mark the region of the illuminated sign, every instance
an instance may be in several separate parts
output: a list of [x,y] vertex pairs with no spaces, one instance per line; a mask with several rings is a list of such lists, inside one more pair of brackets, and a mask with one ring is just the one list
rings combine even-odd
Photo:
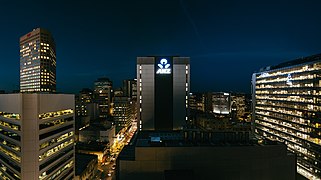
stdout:
[[156,73],[157,74],[171,74],[171,70],[170,65],[167,60],[168,59],[163,59],[165,58],[161,59],[159,64],[158,65],[159,68],[158,69]]
[[288,74],[286,82],[287,85],[292,86],[293,85],[292,80],[293,80],[291,76],[291,74]]

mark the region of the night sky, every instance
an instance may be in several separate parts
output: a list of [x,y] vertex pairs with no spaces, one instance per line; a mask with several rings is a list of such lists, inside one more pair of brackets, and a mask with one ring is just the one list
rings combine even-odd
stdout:
[[46,28],[53,34],[57,48],[57,90],[61,92],[76,93],[84,87],[93,88],[93,81],[102,76],[110,78],[113,82],[115,87],[120,87],[123,79],[136,78],[136,57],[154,55],[178,55],[191,57],[191,91],[225,91],[250,92],[251,74],[262,67],[276,64],[297,58],[321,53],[321,1],[297,1],[293,0],[285,1],[232,1],[224,0],[220,1],[212,0],[138,0],[72,1],[66,2],[61,0],[49,1],[22,1],[2,0],[0,6],[0,74],[0,89],[8,91],[19,88],[19,37],[38,27]]

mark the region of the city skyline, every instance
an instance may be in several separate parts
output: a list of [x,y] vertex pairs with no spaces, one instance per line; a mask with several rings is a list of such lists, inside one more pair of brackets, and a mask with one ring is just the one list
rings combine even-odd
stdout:
[[[14,2],[5,1],[1,8],[2,24],[6,25],[0,32],[1,61],[6,65],[1,67],[2,77],[0,81],[0,89],[8,91],[19,89],[19,37],[39,27],[49,30],[55,39],[57,46],[57,92],[78,93],[83,87],[93,88],[93,83],[97,78],[105,76],[112,80],[115,87],[120,87],[123,79],[131,79],[136,77],[135,65],[137,56],[170,55],[187,56],[191,58],[191,91],[238,91],[250,93],[250,86],[251,74],[259,68],[314,54],[318,54],[321,48],[319,32],[321,28],[319,21],[321,15],[317,8],[320,2],[307,2],[291,1],[290,7],[288,2],[270,2],[260,3],[252,1],[241,2],[231,1],[227,2],[211,1],[170,1],[109,2],[97,1],[91,4],[83,0],[78,3],[46,2],[34,1],[26,5],[18,1]],[[26,16],[22,10],[28,8],[30,13]]]

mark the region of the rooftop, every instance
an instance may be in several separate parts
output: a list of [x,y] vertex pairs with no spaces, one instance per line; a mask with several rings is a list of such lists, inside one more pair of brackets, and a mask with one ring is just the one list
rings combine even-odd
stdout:
[[[253,146],[257,146],[276,145],[281,144],[277,142],[265,139],[250,139],[248,132],[244,132],[241,136],[240,132],[215,132],[193,131],[139,131],[133,138],[129,145],[125,146],[119,156],[120,159],[133,160],[135,159],[135,148],[138,147],[230,147]],[[193,139],[188,137],[193,137],[198,136],[204,138],[198,139]],[[210,133],[211,135],[207,137],[211,137],[211,139],[205,137]]]
[[259,73],[260,72],[271,70],[282,68],[288,67],[291,66],[299,65],[301,64],[313,62],[321,60],[321,54],[317,54],[315,55],[304,57],[303,57],[289,61],[284,62],[277,65],[265,67],[260,69]]

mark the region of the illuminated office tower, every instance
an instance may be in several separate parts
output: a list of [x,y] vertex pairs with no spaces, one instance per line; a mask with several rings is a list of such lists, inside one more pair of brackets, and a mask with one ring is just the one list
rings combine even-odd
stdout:
[[113,116],[116,127],[116,134],[123,129],[127,129],[130,125],[133,119],[133,116],[134,114],[132,106],[133,106],[131,99],[131,98],[124,96],[115,96],[113,99]]
[[255,126],[255,133],[266,137],[284,142],[287,146],[289,151],[296,153],[297,157],[297,172],[309,179],[321,179],[321,99],[321,54],[286,62],[275,66],[264,67],[258,72],[253,74],[252,79],[252,96],[253,102],[252,106],[253,114],[252,120]]
[[188,99],[190,88],[190,61],[189,57],[158,57],[153,56],[149,57],[137,57],[137,108],[138,112],[137,116],[138,126],[139,130],[175,130],[182,129],[188,119]]
[[75,162],[74,157],[74,95],[58,94],[29,94],[22,93],[18,94],[0,94],[0,179],[11,180],[25,179],[28,180],[45,179],[49,180],[56,179],[73,179],[75,170],[74,166]]
[[56,49],[54,40],[49,31],[39,28],[37,28],[30,32],[20,38],[20,92],[49,92],[51,93],[56,91]]

